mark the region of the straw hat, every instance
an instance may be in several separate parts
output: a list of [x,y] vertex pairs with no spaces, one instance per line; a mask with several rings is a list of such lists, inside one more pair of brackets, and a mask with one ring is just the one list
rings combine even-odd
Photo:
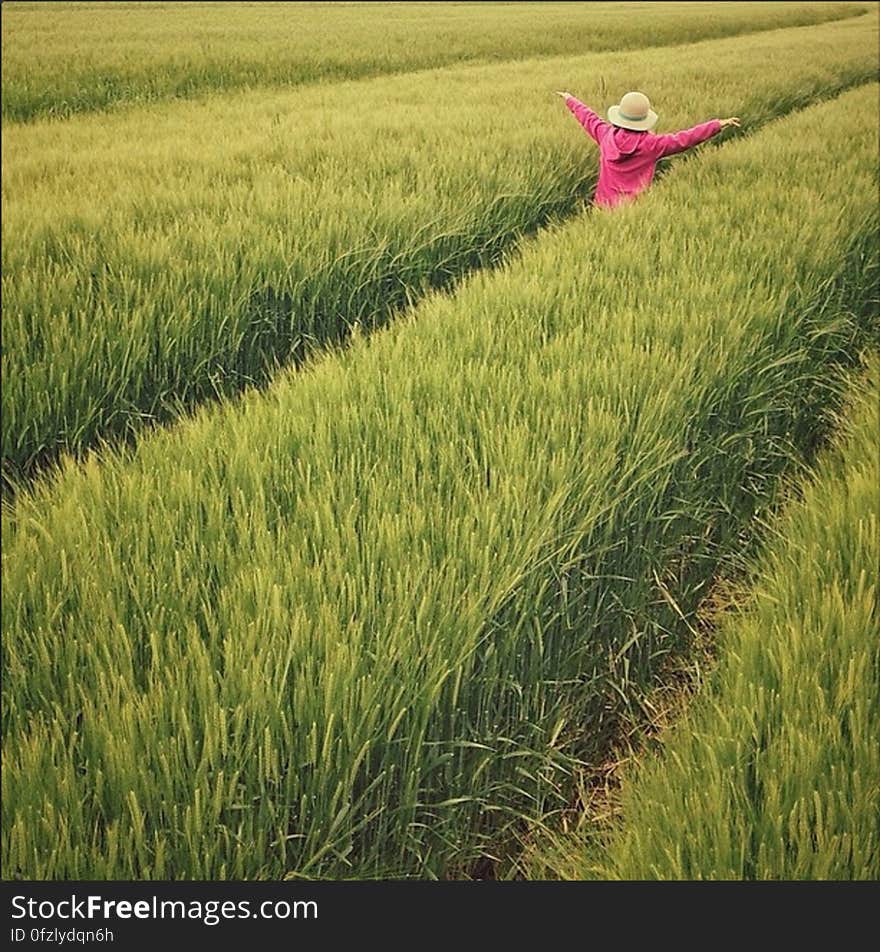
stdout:
[[615,126],[635,131],[646,131],[652,129],[659,117],[650,107],[650,103],[646,95],[640,92],[629,92],[623,96],[619,105],[611,106],[608,111],[608,119]]

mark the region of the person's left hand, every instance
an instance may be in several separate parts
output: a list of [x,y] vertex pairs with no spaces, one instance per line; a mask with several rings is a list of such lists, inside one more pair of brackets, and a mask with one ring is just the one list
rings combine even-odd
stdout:
[[556,91],[556,95],[560,96],[564,98],[568,98],[571,94],[567,92],[563,91]]

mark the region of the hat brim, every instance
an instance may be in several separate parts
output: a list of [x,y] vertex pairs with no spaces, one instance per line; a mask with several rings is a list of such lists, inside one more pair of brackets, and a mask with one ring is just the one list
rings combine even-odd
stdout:
[[615,126],[633,131],[647,131],[653,128],[659,119],[657,113],[649,109],[646,118],[639,120],[632,120],[621,117],[619,105],[609,107],[607,115],[610,122]]

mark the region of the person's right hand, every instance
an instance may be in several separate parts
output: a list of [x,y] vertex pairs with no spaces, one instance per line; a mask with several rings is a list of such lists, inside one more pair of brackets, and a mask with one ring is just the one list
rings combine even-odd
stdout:
[[560,96],[567,99],[570,95],[570,93],[563,91],[556,91],[556,95]]
[[731,118],[720,119],[721,128],[724,129],[728,127],[734,127],[738,128],[742,125],[739,117],[729,117]]

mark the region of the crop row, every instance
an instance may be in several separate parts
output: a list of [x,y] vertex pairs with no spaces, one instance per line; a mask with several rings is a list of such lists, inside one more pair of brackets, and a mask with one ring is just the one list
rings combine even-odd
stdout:
[[410,317],[231,406],[214,408],[141,442],[133,455],[67,465],[55,483],[21,494],[3,522],[3,867],[5,877],[201,877],[450,875],[491,849],[507,824],[555,805],[574,757],[595,757],[614,735],[616,714],[636,708],[660,661],[683,641],[679,614],[692,611],[712,575],[773,498],[778,479],[827,421],[841,386],[834,366],[852,359],[866,338],[867,314],[852,306],[875,287],[877,262],[864,243],[876,235],[874,85],[845,94],[678,168],[636,205],[579,219],[533,242],[515,263],[471,278],[454,297],[431,296]]
[[166,4],[157,10],[156,3],[11,3],[2,6],[3,50],[2,119],[27,121],[42,116],[62,117],[126,104],[257,87],[282,87],[428,69],[474,60],[492,61],[673,44],[856,16],[870,7],[868,3],[680,3],[655,10],[643,7],[635,17],[625,4],[517,3],[513,4],[277,4]]
[[854,418],[845,426],[845,439],[825,456],[803,496],[777,525],[770,545],[754,564],[754,590],[717,633],[721,661],[685,718],[665,739],[662,753],[625,777],[621,823],[604,841],[584,849],[584,838],[558,843],[534,873],[546,879],[549,870],[572,878],[772,880],[877,880],[880,875],[880,747],[880,668],[877,651],[878,490],[880,471],[877,449],[880,366],[875,355],[854,404]]
[[265,382],[279,362],[300,362],[316,346],[343,338],[352,327],[374,328],[431,288],[447,287],[473,268],[493,262],[521,235],[580,206],[595,177],[595,149],[551,92],[562,85],[599,104],[631,85],[649,88],[668,129],[718,114],[743,113],[751,130],[775,116],[875,76],[877,16],[671,49],[454,70],[272,94],[251,95],[13,128],[3,136],[3,464],[6,477],[31,473],[39,462],[139,432],[145,423],[170,419],[201,401]]

